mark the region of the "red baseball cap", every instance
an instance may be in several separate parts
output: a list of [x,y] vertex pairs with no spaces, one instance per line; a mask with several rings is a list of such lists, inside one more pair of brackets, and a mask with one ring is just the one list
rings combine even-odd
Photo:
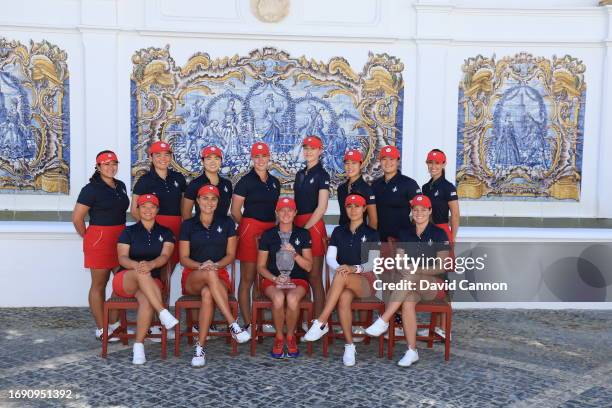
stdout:
[[344,156],[344,160],[345,162],[351,160],[349,161],[363,162],[363,158],[361,153],[359,150],[353,149],[347,151]]
[[100,164],[109,162],[114,161],[118,163],[118,159],[115,153],[111,151],[106,151],[108,152],[101,153],[96,156],[96,164]]
[[212,194],[216,196],[217,197],[221,196],[220,195],[218,188],[216,186],[209,184],[208,184],[199,188],[197,195],[197,197],[199,197],[208,194]]
[[270,156],[270,151],[269,147],[266,143],[262,142],[257,142],[252,145],[251,150],[251,157],[253,157],[257,155],[263,155]]
[[346,208],[349,204],[353,204],[364,207],[366,206],[366,201],[364,197],[360,195],[356,194],[352,194],[346,197],[344,205]]
[[430,199],[425,195],[419,194],[421,195],[416,195],[410,202],[411,207],[414,207],[418,205],[423,206],[431,210],[432,206]]
[[289,197],[281,197],[277,202],[276,207],[276,211],[277,211],[283,208],[289,208],[295,210],[297,209],[294,199],[293,199]]
[[431,162],[429,161],[440,163],[446,163],[446,157],[444,152],[438,151],[433,150],[428,153],[427,157],[426,162]]
[[389,145],[382,148],[379,154],[379,159],[381,159],[384,157],[389,157],[395,159],[399,159],[400,157],[400,152],[398,148],[394,146]]
[[143,204],[147,203],[151,203],[159,207],[159,201],[158,197],[153,194],[143,194],[138,197],[137,202],[137,206],[143,205]]
[[222,159],[222,150],[215,146],[206,146],[201,152],[201,158],[205,158],[211,155],[213,155],[217,156]]
[[172,149],[169,143],[162,141],[157,141],[150,146],[149,150],[149,154],[159,153],[166,152],[172,153]]
[[323,144],[320,138],[316,136],[307,136],[307,137],[303,139],[302,145],[304,146],[308,146],[314,148],[319,148],[319,149],[323,148]]

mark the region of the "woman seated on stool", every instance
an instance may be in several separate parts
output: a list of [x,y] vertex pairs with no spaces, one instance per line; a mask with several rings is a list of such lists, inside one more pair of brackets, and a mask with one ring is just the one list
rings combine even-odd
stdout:
[[[271,354],[272,358],[281,358],[285,356],[284,347],[286,343],[287,347],[286,357],[293,358],[299,356],[295,333],[296,326],[300,311],[299,304],[309,290],[308,273],[312,266],[311,239],[308,230],[294,226],[293,222],[297,212],[295,200],[283,196],[277,203],[276,210],[278,225],[264,232],[259,241],[259,247],[257,261],[257,271],[264,279],[262,283],[263,292],[273,302],[272,315],[276,333]],[[278,267],[283,265],[288,268],[285,274],[281,274]],[[286,341],[283,332],[283,328],[286,323],[287,329]]]
[[225,268],[235,260],[237,241],[234,222],[226,215],[214,215],[219,202],[220,193],[216,186],[208,184],[201,187],[198,191],[196,200],[200,210],[199,214],[183,222],[179,244],[180,262],[184,268],[181,281],[184,294],[201,296],[202,302],[199,315],[199,327],[198,340],[195,345],[195,351],[191,363],[192,367],[201,367],[205,365],[206,340],[213,317],[216,305],[228,323],[232,337],[239,343],[244,343],[250,339],[250,335],[238,325],[232,313],[229,305],[228,292],[230,285],[229,275]]
[[[408,345],[408,349],[397,365],[406,367],[418,361],[419,357],[416,349],[416,333],[417,329],[416,312],[416,304],[422,300],[433,300],[439,292],[435,290],[421,289],[421,281],[426,281],[430,283],[442,281],[434,276],[444,274],[444,261],[449,255],[449,245],[448,238],[444,230],[434,225],[431,221],[432,208],[430,199],[424,195],[417,195],[411,201],[413,223],[412,227],[401,229],[398,234],[398,241],[407,247],[408,256],[421,257],[425,260],[439,258],[443,260],[428,267],[420,267],[415,271],[400,271],[402,280],[413,283],[415,290],[396,290],[392,292],[383,315],[378,318],[373,324],[366,329],[366,333],[371,336],[379,336],[388,330],[389,321],[401,307],[403,327]],[[441,291],[443,298],[445,293]]]
[[[353,366],[355,362],[355,345],[353,344],[351,303],[355,297],[368,297],[374,292],[373,285],[376,276],[371,271],[373,265],[362,258],[362,245],[366,243],[374,243],[377,247],[380,241],[378,232],[364,223],[364,214],[366,210],[366,200],[362,195],[352,194],[346,197],[344,204],[350,222],[335,228],[332,234],[326,257],[327,264],[336,272],[331,287],[328,292],[325,306],[320,316],[314,321],[305,336],[306,341],[316,341],[329,331],[327,321],[338,304],[338,313],[346,343],[343,359],[344,366]],[[369,258],[373,259],[379,252],[378,248],[374,251],[369,252]]]
[[137,205],[140,221],[125,228],[118,239],[117,249],[119,264],[125,268],[114,276],[112,285],[114,293],[119,296],[128,298],[135,297],[138,303],[136,341],[133,346],[133,364],[144,364],[146,361],[143,342],[149,330],[154,311],[158,313],[160,321],[166,329],[172,329],[179,321],[163,306],[162,295],[163,284],[160,279],[161,267],[168,262],[172,254],[174,246],[174,236],[169,229],[155,222],[159,206],[159,199],[154,194],[141,194],[137,200]]

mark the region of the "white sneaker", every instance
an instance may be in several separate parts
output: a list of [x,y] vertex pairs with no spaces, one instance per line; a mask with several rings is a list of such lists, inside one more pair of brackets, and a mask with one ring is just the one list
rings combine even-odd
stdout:
[[263,324],[262,327],[263,332],[266,333],[275,333],[276,331],[276,330],[273,325],[269,324]]
[[378,317],[376,321],[371,325],[367,328],[365,330],[366,334],[370,336],[377,337],[381,335],[387,331],[389,326],[389,323],[385,322],[381,317]]
[[145,364],[146,362],[144,347],[143,343],[134,343],[133,348],[133,364],[140,365]]
[[[446,335],[445,330],[439,327],[435,327],[434,330],[435,333],[440,336],[444,339],[446,339]],[[452,332],[449,340],[452,341]]]
[[[104,329],[99,328],[95,330],[95,335],[96,339],[100,341],[102,340],[103,330]],[[120,340],[118,337],[110,337],[108,340],[108,342],[116,342]],[[114,330],[114,328],[112,331],[109,324],[108,335],[110,336]]]
[[[162,333],[161,326],[157,325],[156,325],[155,326],[151,326],[148,332],[150,334],[162,335],[160,334]],[[174,340],[175,338],[175,334],[174,330],[167,330],[167,340]],[[158,338],[147,337],[146,339],[149,341],[157,343],[161,343],[162,339],[160,338],[162,337]]]
[[404,356],[398,362],[398,366],[405,367],[407,367],[411,365],[419,360],[418,352],[409,348],[406,352]]
[[[402,327],[398,327],[396,326],[394,331],[395,335],[396,341],[400,342],[405,341],[403,329]],[[384,339],[388,339],[389,337],[389,332],[387,331],[384,335]]]
[[[357,334],[360,335],[366,335],[365,328],[361,326],[352,326],[352,331],[353,335]],[[353,340],[354,343],[359,343],[363,341],[365,337],[361,336],[359,337],[354,337]]]
[[237,322],[235,322],[230,325],[230,331],[233,338],[239,343],[244,343],[250,340],[251,336],[249,332],[240,327]]
[[422,329],[417,329],[416,335],[419,337],[428,337],[429,335],[429,329],[427,328],[420,328]]
[[199,368],[204,366],[206,362],[206,357],[205,350],[200,344],[196,342],[194,353],[194,356],[191,361],[191,366],[194,367]]
[[169,330],[173,328],[179,322],[167,309],[163,309],[159,314],[159,319],[166,329]]
[[318,340],[329,331],[329,324],[321,325],[320,321],[314,319],[311,326],[308,330],[304,336],[305,341],[316,341]]
[[355,365],[355,361],[356,349],[354,344],[345,344],[345,348],[343,358],[343,364],[348,367],[353,366]]

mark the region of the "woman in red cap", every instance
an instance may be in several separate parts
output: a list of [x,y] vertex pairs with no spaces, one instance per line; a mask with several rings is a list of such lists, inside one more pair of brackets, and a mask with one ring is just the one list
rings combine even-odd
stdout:
[[[233,191],[232,183],[227,179],[219,175],[223,157],[223,153],[221,149],[215,146],[206,146],[201,152],[203,171],[201,175],[191,180],[186,189],[181,212],[184,220],[191,218],[199,189],[203,186],[209,184],[217,187],[220,194],[218,205],[215,211],[215,215],[228,215]],[[200,211],[199,207],[195,204],[195,214],[199,215]]]
[[[333,231],[326,256],[327,264],[336,272],[327,295],[324,310],[313,322],[305,337],[306,341],[315,341],[321,338],[329,329],[327,322],[337,304],[339,317],[346,343],[343,358],[344,366],[354,366],[356,353],[352,331],[352,317],[351,303],[355,297],[369,297],[373,292],[375,276],[372,270],[374,257],[378,256],[379,235],[377,231],[364,223],[367,201],[362,195],[350,194],[343,202],[350,223],[337,226]],[[372,243],[377,248],[369,254],[368,259],[362,259],[362,246],[366,243]]]
[[[441,228],[446,232],[450,245],[450,256],[454,257],[453,247],[459,227],[460,215],[458,197],[456,187],[445,178],[446,157],[444,152],[438,149],[433,149],[428,153],[426,162],[431,179],[421,187],[424,195],[428,196],[432,204],[432,220],[435,225]],[[444,315],[438,318],[439,323],[434,329],[436,333],[445,339],[445,332],[443,328],[445,326]],[[428,336],[428,329],[420,329],[418,335],[423,336]],[[450,224],[449,221],[449,212],[450,214]]]
[[120,265],[125,268],[115,275],[112,283],[114,293],[118,296],[128,298],[136,298],[138,302],[136,340],[133,346],[133,364],[143,365],[146,361],[143,342],[149,329],[154,312],[158,313],[160,321],[167,330],[171,329],[179,322],[164,306],[162,295],[163,286],[160,268],[170,261],[174,247],[175,238],[171,230],[156,222],[156,218],[160,204],[158,198],[152,194],[142,194],[137,198],[136,207],[139,221],[125,228],[118,239],[117,249]]
[[397,237],[400,228],[406,228],[410,226],[410,202],[416,195],[422,193],[419,185],[411,178],[404,175],[399,171],[400,161],[400,152],[398,148],[394,146],[384,146],[379,153],[379,158],[383,176],[373,182],[372,188],[375,192],[378,217],[378,230],[381,237],[382,241],[386,242],[389,237]]
[[[259,249],[257,261],[257,271],[264,278],[262,285],[264,293],[273,302],[272,315],[276,333],[273,348],[270,355],[274,358],[294,358],[299,356],[299,351],[296,340],[295,331],[300,312],[299,304],[308,291],[308,272],[312,266],[312,260],[310,236],[307,230],[293,225],[296,213],[296,203],[292,198],[283,197],[278,200],[276,210],[278,225],[264,232],[259,241]],[[286,259],[289,275],[281,274],[278,265],[278,259]],[[286,323],[287,335],[285,339],[283,332]],[[288,349],[285,354],[285,344]]]
[[[366,201],[366,210],[363,215],[364,220],[372,229],[377,229],[378,221],[376,206],[376,201],[373,189],[362,177],[361,166],[363,162],[363,157],[360,151],[353,149],[346,152],[344,156],[344,164],[345,174],[347,178],[346,182],[338,186],[337,192],[339,203],[344,203],[347,197],[352,194],[357,194],[363,196]],[[350,222],[345,206],[340,205],[340,212],[339,225],[343,225]]]
[[[117,240],[125,227],[126,217],[126,210],[130,206],[125,184],[121,181],[114,178],[118,169],[118,160],[116,154],[108,149],[97,154],[95,171],[89,180],[88,184],[81,189],[72,216],[72,221],[77,232],[83,239],[84,266],[90,270],[92,280],[88,298],[91,312],[95,320],[97,327],[95,334],[98,339],[102,337],[103,313],[103,306],[105,298],[105,289],[109,279],[111,270],[119,266],[117,251]],[[110,325],[110,332],[114,331],[119,325],[119,321]],[[89,226],[85,227],[85,215],[89,215]],[[110,319],[115,320],[117,316],[115,313]]]
[[201,187],[198,191],[196,200],[201,213],[183,222],[181,230],[180,243],[180,258],[181,264],[184,268],[181,281],[183,293],[189,295],[200,295],[202,300],[199,316],[199,333],[191,365],[195,367],[205,366],[206,344],[207,337],[216,305],[228,322],[231,334],[239,343],[244,343],[250,339],[249,333],[241,328],[232,314],[229,304],[228,293],[230,287],[230,279],[226,267],[234,261],[235,257],[237,241],[234,222],[226,215],[216,215],[215,211],[218,205],[220,194],[216,186],[208,184]]
[[231,205],[231,214],[235,221],[239,223],[238,232],[239,239],[236,259],[240,260],[240,280],[238,292],[238,299],[242,316],[246,329],[249,330],[251,315],[251,301],[250,296],[256,273],[257,251],[256,238],[265,231],[275,226],[276,217],[275,206],[280,195],[280,181],[268,172],[268,168],[270,160],[270,150],[267,144],[260,142],[255,142],[251,148],[251,156],[253,163],[252,169],[239,180],[235,187]]
[[[176,238],[179,236],[182,219],[181,216],[181,207],[183,196],[186,186],[184,175],[169,168],[172,158],[172,149],[169,143],[162,141],[157,141],[152,144],[149,149],[149,154],[151,161],[151,166],[150,171],[142,175],[134,185],[130,212],[136,221],[140,220],[136,202],[141,194],[155,194],[160,202],[158,213],[156,218],[156,222],[170,229]],[[173,267],[178,261],[178,246],[177,244],[170,260]]]
[[330,183],[330,176],[321,164],[320,158],[324,148],[321,139],[316,136],[307,136],[302,142],[304,158],[307,166],[297,172],[293,186],[295,199],[297,207],[297,215],[295,219],[295,225],[307,229],[311,235],[312,245],[313,264],[308,276],[313,293],[314,313],[319,314],[323,308],[325,297],[322,278],[323,257],[325,253],[325,241],[327,237],[326,229],[323,218],[328,206]]
[[[401,281],[396,283],[411,283],[414,287],[401,290],[396,290],[391,293],[387,302],[385,312],[370,326],[366,329],[366,333],[371,336],[379,336],[388,330],[388,322],[401,307],[402,322],[408,345],[408,349],[397,365],[407,367],[419,360],[416,348],[417,323],[416,318],[416,304],[422,300],[431,300],[440,295],[438,291],[429,287],[432,282],[443,282],[435,276],[445,273],[444,266],[449,256],[449,250],[448,239],[444,230],[434,225],[430,220],[432,212],[431,202],[426,195],[417,195],[411,201],[413,224],[408,228],[401,229],[398,234],[398,241],[404,244],[406,254],[411,257],[423,259],[423,265],[419,266],[414,270],[401,271]],[[443,262],[431,262],[436,259],[441,259]],[[422,286],[422,282],[427,282],[427,285]]]

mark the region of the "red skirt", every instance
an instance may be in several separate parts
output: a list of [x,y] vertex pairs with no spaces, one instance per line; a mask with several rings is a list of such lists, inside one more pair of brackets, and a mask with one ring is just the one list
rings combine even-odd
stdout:
[[[291,282],[295,284],[296,286],[300,286],[302,287],[306,290],[307,294],[309,290],[309,282],[303,279],[296,279],[290,278]],[[276,284],[272,281],[267,279],[263,279],[261,283],[261,287],[262,291],[265,291],[268,287],[273,286]]]
[[[223,283],[226,287],[227,291],[230,292],[231,290],[231,284],[228,271],[224,268],[220,268],[217,272],[219,278]],[[181,280],[181,286],[183,295],[186,295],[186,285],[189,274],[195,270],[188,268],[184,268],[182,273]]]
[[256,262],[258,250],[257,246],[256,237],[260,236],[267,230],[273,228],[276,224],[273,222],[264,222],[251,218],[243,217],[240,223],[237,231],[238,237],[238,245],[236,258],[243,262]]
[[179,259],[179,245],[180,229],[182,221],[181,216],[177,216],[157,215],[156,220],[157,223],[170,229],[174,235],[175,241],[173,253],[171,259],[171,261],[174,265],[178,263]]
[[[123,281],[124,275],[127,270],[122,270],[115,274],[112,282],[112,286],[114,293],[120,297],[125,298],[131,298],[135,297],[134,294],[131,295],[126,292],[123,287]],[[155,283],[163,293],[163,284],[161,280],[157,278],[153,278]]]
[[[308,230],[310,234],[312,243],[312,247],[311,251],[313,256],[325,256],[325,246],[324,242],[327,237],[326,228],[323,219],[321,219],[314,225]],[[301,215],[297,215],[294,220],[294,224],[299,227],[304,227],[310,218],[311,218],[312,214],[303,214]]]
[[84,267],[92,269],[111,269],[119,266],[117,250],[118,239],[126,225],[121,225],[107,226],[89,225],[83,238]]

